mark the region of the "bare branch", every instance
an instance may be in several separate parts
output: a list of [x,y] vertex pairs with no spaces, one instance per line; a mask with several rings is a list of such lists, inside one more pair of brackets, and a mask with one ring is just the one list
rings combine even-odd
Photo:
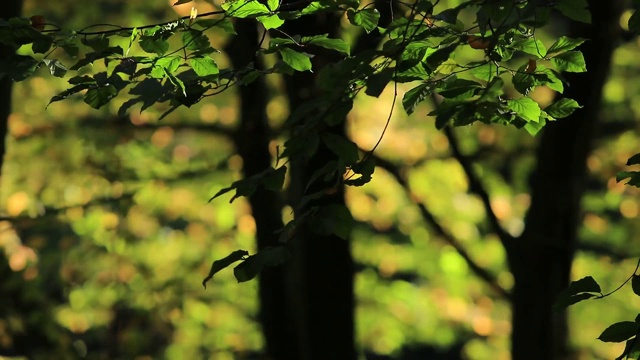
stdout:
[[495,276],[475,262],[465,249],[463,245],[459,243],[457,239],[445,229],[435,217],[417,197],[411,191],[407,181],[401,173],[397,166],[388,161],[375,156],[376,165],[384,169],[389,172],[404,189],[407,193],[412,201],[417,205],[424,220],[445,242],[454,248],[459,255],[463,258],[470,268],[476,275],[487,283],[492,290],[505,299],[511,300],[511,294],[498,283]]
[[509,242],[513,241],[513,237],[504,230],[491,206],[491,203],[489,195],[484,186],[473,169],[472,164],[466,156],[461,153],[455,134],[452,128],[448,126],[444,128],[444,132],[449,142],[452,153],[454,157],[461,165],[468,179],[470,191],[479,196],[482,202],[490,224],[502,243],[506,246]]

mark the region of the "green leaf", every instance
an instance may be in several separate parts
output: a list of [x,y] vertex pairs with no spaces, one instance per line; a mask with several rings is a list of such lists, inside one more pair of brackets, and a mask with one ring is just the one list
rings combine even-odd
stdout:
[[640,325],[634,322],[630,321],[624,321],[622,322],[614,323],[602,332],[598,339],[604,342],[621,342],[626,340],[637,335],[640,329]]
[[423,83],[410,90],[404,95],[402,103],[405,110],[408,115],[412,114],[419,103],[425,100],[428,96],[432,94],[435,88],[434,84],[427,83]]
[[449,59],[454,50],[458,47],[458,43],[455,43],[438,49],[427,57],[427,63],[432,70],[436,69],[444,62]]
[[312,65],[310,60],[310,56],[304,53],[298,52],[289,48],[282,48],[278,50],[282,57],[283,62],[295,70],[300,71],[311,71]]
[[575,100],[567,98],[562,98],[546,108],[545,112],[554,118],[558,119],[567,117],[573,113],[577,109],[582,107]]
[[501,95],[503,90],[504,84],[504,80],[499,77],[495,77],[486,85],[485,89],[478,100],[478,102],[495,102]]
[[94,36],[96,37],[82,38],[81,41],[84,45],[88,46],[96,52],[101,52],[107,50],[109,47],[110,40],[108,37],[100,36]]
[[471,75],[481,80],[489,81],[504,71],[500,71],[496,64],[492,62],[488,62],[480,66],[475,67],[470,70]]
[[564,296],[560,296],[556,301],[553,306],[554,311],[559,311],[584,300],[586,300],[595,297],[596,295],[589,293],[581,293],[576,295]]
[[233,272],[236,279],[239,283],[249,281],[255,278],[260,273],[264,266],[264,263],[260,260],[262,259],[256,255],[251,255],[244,259],[244,261],[234,268]]
[[546,77],[545,81],[540,81],[539,84],[546,86],[551,89],[560,93],[564,93],[564,86],[563,81],[560,74],[556,71],[552,69],[548,69],[543,67],[539,65],[536,73],[540,72],[540,73],[545,75]]
[[559,294],[553,306],[554,310],[558,311],[576,303],[597,296],[593,293],[601,294],[601,289],[597,282],[590,276],[588,276],[576,281],[572,281],[569,285],[563,292]]
[[199,51],[205,50],[211,47],[209,39],[203,32],[191,29],[182,33],[182,42],[186,49],[194,51]]
[[155,53],[159,55],[162,55],[168,51],[169,47],[169,43],[164,39],[153,36],[141,36],[139,42],[140,46],[145,52],[150,53]]
[[396,69],[387,67],[382,70],[381,71],[370,76],[366,79],[365,83],[367,87],[365,93],[370,96],[374,97],[378,97],[382,93],[393,76]]
[[36,60],[30,56],[22,55],[12,55],[7,61],[0,72],[0,74],[5,74],[9,76],[13,81],[20,81],[24,80],[33,74],[37,69],[40,66],[41,62]]
[[95,109],[98,109],[109,102],[113,98],[116,96],[117,92],[116,88],[112,85],[108,85],[90,89],[85,93],[84,102]]
[[68,96],[72,95],[89,88],[95,84],[95,80],[92,85],[92,83],[83,83],[72,87],[62,92],[57,95],[52,97],[47,105],[48,106],[52,103],[66,99]]
[[239,0],[233,1],[233,0],[224,3],[221,5],[222,9],[226,11],[227,15],[232,17],[239,18],[255,17],[263,15],[268,15],[270,12],[268,8],[263,4],[257,1],[253,0]]
[[334,235],[346,240],[348,240],[349,237],[354,224],[354,221],[352,216],[348,209],[344,205],[330,204],[319,208],[310,221],[310,225],[315,233],[322,236]]
[[555,3],[554,8],[559,11],[564,15],[573,20],[581,22],[591,24],[591,14],[588,8],[588,4],[587,0],[560,0]]
[[52,37],[46,36],[42,36],[35,40],[32,45],[32,49],[34,53],[38,53],[43,54],[47,52],[51,47],[52,43],[54,42]]
[[640,340],[639,342],[636,336],[626,341],[625,348],[622,354],[614,360],[623,360],[636,359],[640,358]]
[[100,52],[94,52],[85,54],[85,58],[79,60],[77,63],[70,67],[70,70],[77,70],[89,64],[91,64],[97,60],[107,58],[114,55],[118,56],[118,57],[122,55],[123,51],[122,47],[116,46],[117,47],[112,47],[104,51]]
[[170,72],[165,68],[164,67],[164,71],[171,83],[178,88],[179,88],[184,96],[187,97],[187,94],[185,86],[183,81]]
[[507,102],[507,107],[515,112],[519,116],[528,122],[538,122],[541,114],[541,110],[538,103],[531,99],[527,97],[517,99],[509,100]]
[[546,120],[542,115],[538,122],[528,122],[524,127],[527,132],[532,136],[535,136],[546,125]]
[[158,58],[154,64],[151,70],[150,76],[154,78],[159,79],[164,78],[167,73],[174,73],[179,67],[181,61],[181,57],[177,56]]
[[586,72],[587,70],[585,61],[584,57],[582,53],[578,51],[571,51],[558,55],[551,59],[553,63],[558,71],[575,72]]
[[321,12],[330,10],[334,10],[338,8],[338,4],[334,3],[330,3],[323,1],[314,1],[308,4],[301,12],[301,15],[308,15]]
[[456,24],[457,20],[457,18],[461,9],[460,7],[457,7],[453,8],[449,8],[434,16],[435,19],[441,20],[447,23],[452,24]]
[[546,56],[553,54],[573,50],[582,44],[587,40],[580,38],[571,38],[564,36],[562,36],[556,40],[547,51]]
[[280,0],[267,0],[267,6],[270,11],[274,11],[277,10],[280,5]]
[[244,261],[234,268],[234,275],[239,283],[251,280],[258,276],[265,266],[276,266],[285,262],[288,256],[288,253],[285,247],[281,246],[279,247],[270,247],[262,250],[256,254],[246,257]]
[[534,38],[526,38],[519,40],[515,41],[510,45],[513,49],[535,56],[538,58],[544,57],[547,51],[545,46],[541,41]]
[[67,70],[67,68],[61,63],[57,60],[44,59],[43,61],[45,65],[49,68],[51,75],[55,76],[56,77],[62,77],[66,74]]
[[280,18],[278,14],[274,14],[270,15],[264,16],[259,16],[257,19],[267,30],[272,29],[276,29],[283,25],[286,21],[281,18]]
[[583,292],[601,293],[601,289],[598,283],[590,276],[588,276],[583,278],[576,281],[572,281],[568,287],[565,291],[570,294],[575,294]]
[[631,285],[632,283],[632,289],[634,293],[635,294],[639,296],[640,296],[640,275],[638,275],[634,274],[632,278]]
[[371,181],[372,177],[375,170],[375,159],[371,156],[366,156],[363,160],[351,167],[351,169],[354,173],[362,175],[358,178],[352,179],[348,179],[344,181],[345,185],[354,186],[362,186]]
[[440,87],[438,94],[446,98],[451,98],[466,99],[471,97],[476,94],[476,92],[483,88],[480,84],[474,81],[463,79],[458,79],[456,78],[451,81],[443,82],[443,86]]
[[225,18],[218,20],[215,24],[215,26],[221,29],[226,33],[230,35],[237,35],[237,32],[235,31],[234,24],[231,20],[231,19],[225,17]]
[[347,14],[348,19],[352,25],[360,26],[368,33],[376,29],[379,21],[380,15],[379,11],[377,9],[368,7],[358,10],[348,9]]
[[630,172],[626,172],[625,171],[621,172],[618,172],[616,177],[616,181],[619,182],[625,179],[629,178],[629,180],[624,184],[627,185],[632,186],[640,188],[640,172],[634,171]]
[[321,137],[326,146],[343,161],[347,164],[354,164],[358,161],[359,157],[359,151],[357,145],[348,139],[344,137],[340,136],[330,133],[323,133]]
[[307,37],[302,37],[300,42],[307,45],[313,45],[340,52],[347,55],[350,55],[350,46],[344,40],[340,39],[329,38],[327,34],[319,35]]
[[261,183],[265,189],[272,191],[278,191],[282,190],[283,185],[284,185],[287,168],[286,166],[282,166],[277,169],[273,169],[262,179]]
[[629,158],[626,164],[627,166],[636,165],[640,164],[640,153],[634,155],[630,158]]
[[233,263],[241,260],[248,256],[248,252],[244,250],[237,250],[222,259],[213,261],[211,268],[208,274],[201,283],[206,290],[206,283],[218,272],[222,270],[227,267]]
[[207,56],[205,57],[199,57],[191,58],[189,61],[191,68],[195,71],[198,76],[203,77],[213,75],[217,75],[219,72],[218,66],[212,58]]

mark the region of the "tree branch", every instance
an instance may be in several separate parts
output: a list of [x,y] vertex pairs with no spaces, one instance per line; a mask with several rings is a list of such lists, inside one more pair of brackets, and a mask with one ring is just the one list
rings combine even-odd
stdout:
[[487,283],[492,290],[505,299],[510,300],[512,296],[508,291],[498,284],[497,280],[494,275],[489,272],[474,261],[463,246],[457,239],[444,228],[430,211],[426,207],[411,191],[407,181],[400,172],[397,166],[388,161],[374,155],[376,165],[388,171],[405,190],[411,200],[417,205],[424,220],[445,242],[454,248],[459,255],[463,258],[470,268],[476,275]]
[[509,242],[513,241],[513,237],[504,230],[491,206],[491,203],[489,195],[482,183],[473,169],[472,164],[466,156],[462,154],[459,148],[458,143],[453,130],[450,126],[444,127],[444,132],[449,142],[452,153],[454,157],[461,165],[468,179],[470,191],[479,196],[482,202],[490,224],[502,243],[507,246]]

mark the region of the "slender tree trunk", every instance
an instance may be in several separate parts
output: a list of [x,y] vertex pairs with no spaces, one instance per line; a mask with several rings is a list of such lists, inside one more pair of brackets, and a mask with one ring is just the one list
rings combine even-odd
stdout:
[[513,360],[544,359],[567,359],[571,357],[567,344],[568,334],[566,312],[554,313],[551,308],[558,294],[568,285],[577,239],[577,231],[580,220],[580,200],[584,192],[586,176],[586,160],[595,136],[594,129],[598,119],[601,105],[602,89],[609,71],[613,50],[618,39],[621,4],[620,0],[602,1],[590,1],[593,18],[592,25],[588,27],[576,24],[572,26],[572,35],[591,39],[582,48],[589,71],[583,74],[573,74],[566,76],[570,84],[564,96],[575,99],[584,106],[569,118],[548,124],[541,136],[537,157],[538,162],[532,178],[531,206],[527,215],[525,231],[507,250],[510,267],[514,276],[512,354]]
[[[4,160],[4,156],[6,152],[6,138],[8,130],[8,118],[11,112],[12,94],[12,87],[13,83],[11,79],[7,77],[3,78],[0,78],[0,158],[0,176],[2,172],[2,165]],[[0,18],[7,20],[12,17],[17,17],[21,15],[22,4],[22,0],[13,0],[3,4],[0,8]],[[0,59],[5,59],[12,55],[13,51],[12,49],[4,46],[0,46]]]
[[[238,87],[240,102],[240,126],[233,138],[238,151],[243,160],[243,176],[249,177],[262,171],[271,166],[271,158],[269,150],[270,130],[266,114],[266,107],[268,99],[267,89],[262,77],[247,85]],[[266,267],[259,276],[260,321],[266,344],[266,351],[272,360],[295,360],[298,346],[294,338],[290,306],[285,295],[284,266]],[[281,217],[282,203],[276,193],[259,188],[249,199],[256,226],[256,235],[258,250],[278,245],[278,234],[275,232],[283,226]],[[252,20],[238,20],[234,26],[238,35],[229,44],[226,49],[234,68],[241,69],[252,61],[257,69],[262,67],[261,58],[254,58],[259,44],[257,23]]]

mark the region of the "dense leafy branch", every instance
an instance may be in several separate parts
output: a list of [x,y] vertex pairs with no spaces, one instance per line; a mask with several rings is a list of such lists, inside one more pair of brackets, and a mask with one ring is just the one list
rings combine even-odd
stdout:
[[[549,5],[533,1],[465,1],[456,7],[442,9],[439,1],[419,0],[394,4],[381,2],[362,5],[356,0],[303,1],[283,4],[278,0],[233,0],[221,5],[221,10],[179,18],[174,21],[135,27],[108,26],[106,30],[90,31],[96,26],[89,26],[79,31],[63,31],[60,26],[49,32],[43,17],[0,21],[0,42],[16,50],[17,54],[0,62],[0,74],[18,81],[26,79],[44,65],[53,76],[66,77],[69,70],[79,73],[69,79],[70,88],[51,98],[51,104],[79,93],[87,104],[98,109],[120,96],[129,97],[118,110],[121,117],[138,104],[142,111],[152,106],[162,107],[166,116],[179,107],[189,107],[235,86],[247,85],[259,77],[271,74],[291,75],[296,72],[318,71],[317,87],[320,95],[296,109],[286,123],[293,135],[286,141],[275,165],[255,175],[235,182],[217,193],[214,198],[234,190],[231,200],[250,195],[260,188],[276,191],[282,190],[290,156],[309,160],[322,142],[338,158],[316,170],[305,188],[311,189],[314,182],[332,179],[349,186],[361,186],[370,181],[375,167],[372,155],[377,145],[364,155],[350,139],[328,133],[327,128],[341,124],[353,107],[354,98],[361,94],[378,98],[391,81],[394,87],[393,112],[400,83],[413,83],[412,89],[405,93],[401,104],[408,115],[433,93],[444,99],[429,115],[435,117],[436,128],[467,125],[477,121],[517,126],[535,134],[549,121],[569,116],[580,105],[564,97],[544,109],[528,95],[535,86],[545,86],[561,94],[565,90],[561,72],[586,72],[583,55],[577,49],[584,40],[559,37],[548,49],[535,36],[535,29],[546,25],[553,10],[577,20],[589,22],[586,9],[585,0],[564,0]],[[369,34],[377,34],[379,45],[352,53],[352,46],[343,40],[323,34],[306,35],[288,34],[280,28],[288,21],[321,13],[345,14],[350,24]],[[219,68],[214,56],[220,51],[211,45],[210,30],[222,31],[229,36],[235,36],[233,18],[254,20],[265,29],[262,39],[244,68]],[[335,224],[337,236],[347,237],[352,220],[346,209],[329,209],[313,207],[284,227],[281,238],[285,243],[302,222]],[[275,250],[270,256],[258,254],[241,258],[241,279],[247,280],[255,276],[263,265],[276,263],[284,258]],[[339,55],[333,63],[317,68],[312,59],[317,51],[329,51]],[[405,8],[391,13],[391,22],[379,27],[380,6],[397,6]],[[266,55],[277,55],[279,60],[269,69],[255,68],[253,60]],[[332,189],[322,189],[305,195],[296,207],[301,207]],[[459,62],[454,55],[464,51],[476,51],[475,61]],[[487,208],[488,198],[470,175],[473,190],[479,191]],[[65,58],[78,58],[74,65],[67,67]],[[461,22],[463,18],[475,19],[470,26]],[[489,219],[499,233],[497,219]],[[506,81],[511,81],[515,91],[508,90]],[[381,137],[391,121],[391,111]],[[54,59],[60,48],[65,55]],[[91,64],[95,72],[87,71]]]

